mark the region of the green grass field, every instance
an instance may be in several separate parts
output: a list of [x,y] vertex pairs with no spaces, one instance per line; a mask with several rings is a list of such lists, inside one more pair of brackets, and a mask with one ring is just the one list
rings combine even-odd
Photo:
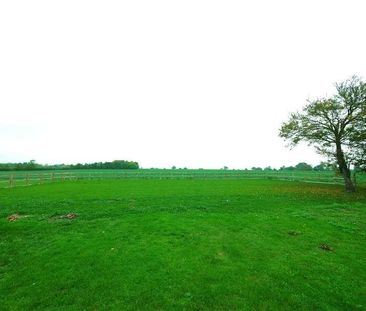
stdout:
[[[87,170],[66,170],[50,171],[46,170],[42,171],[0,171],[0,188],[38,184],[68,180],[80,180],[123,179],[198,179],[202,180],[215,179],[232,179],[236,180],[241,179],[269,179],[284,180],[336,184],[344,184],[343,177],[338,176],[332,171],[324,171],[320,172],[314,171],[274,171],[230,170],[174,169],[149,169],[127,170],[110,170],[106,169],[100,170],[95,170],[89,169]],[[357,184],[366,186],[366,173],[357,173]]]
[[[132,179],[112,179],[90,180],[84,179],[0,189],[0,310],[366,310],[366,189],[362,188],[355,194],[345,194],[341,185],[262,179]],[[8,215],[18,213],[21,217],[12,223],[7,220]],[[71,220],[63,216],[69,213],[76,213],[77,217]],[[329,245],[330,250],[320,249],[321,244]]]

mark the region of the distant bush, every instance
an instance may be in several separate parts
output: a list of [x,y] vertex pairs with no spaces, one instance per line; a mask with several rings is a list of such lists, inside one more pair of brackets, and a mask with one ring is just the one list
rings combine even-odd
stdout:
[[262,168],[260,167],[252,167],[251,170],[258,171],[262,171]]
[[295,167],[296,170],[303,171],[311,171],[313,169],[311,165],[304,162],[299,162],[301,163],[298,163]]

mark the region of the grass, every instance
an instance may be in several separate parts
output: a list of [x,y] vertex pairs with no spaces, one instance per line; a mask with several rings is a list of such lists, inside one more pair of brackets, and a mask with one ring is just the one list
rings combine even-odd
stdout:
[[[262,171],[252,170],[231,170],[175,169],[149,169],[127,170],[97,170],[90,169],[86,170],[57,170],[53,171],[49,170],[37,171],[0,171],[0,188],[5,188],[17,186],[21,186],[67,180],[76,180],[83,179],[87,180],[104,179],[199,179],[203,180],[214,179],[269,179],[299,181],[335,184],[344,184],[343,178],[337,175],[332,171],[282,171],[266,170]],[[366,173],[357,173],[357,185],[366,186]]]
[[[0,190],[0,309],[6,310],[257,310],[366,310],[366,190],[362,189],[354,195],[344,193],[341,186],[269,180],[116,180],[68,181]],[[23,217],[14,222],[8,222],[7,216],[16,213]],[[79,216],[73,220],[61,216],[74,212]]]

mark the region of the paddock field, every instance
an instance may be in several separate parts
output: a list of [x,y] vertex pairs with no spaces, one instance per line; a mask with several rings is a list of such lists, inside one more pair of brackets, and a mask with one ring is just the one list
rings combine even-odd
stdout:
[[[81,178],[70,172],[68,177],[37,181],[27,186],[20,186],[22,172],[14,173],[15,186],[0,188],[0,310],[366,310],[366,189],[361,186],[356,194],[345,194],[341,185],[331,183],[333,176],[324,176],[329,180],[317,180],[317,176],[307,180],[294,176],[290,179],[265,175],[248,178],[236,178],[234,171],[221,171],[221,176],[172,176],[185,170],[167,170],[168,175],[136,176],[132,178],[113,172],[109,178],[94,178],[91,171]],[[7,216],[15,214],[15,221],[9,221]]]
[[[84,170],[80,169],[78,170],[56,170],[26,171],[0,171],[0,188],[4,188],[47,183],[52,182],[61,182],[67,180],[92,180],[115,179],[193,179],[205,180],[222,179],[228,180],[249,179],[269,179],[331,184],[343,184],[343,180],[341,176],[337,175],[332,171],[278,171],[234,170],[183,169],[146,169],[130,170],[86,169]],[[366,186],[366,173],[358,173],[356,177],[357,184]]]

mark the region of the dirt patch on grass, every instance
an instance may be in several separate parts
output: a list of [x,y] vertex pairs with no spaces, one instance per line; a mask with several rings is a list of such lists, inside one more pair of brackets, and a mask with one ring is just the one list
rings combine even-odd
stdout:
[[14,222],[20,219],[29,217],[29,215],[20,215],[17,213],[13,214],[12,214],[7,217],[7,220],[10,222]]
[[77,214],[73,213],[69,213],[65,215],[64,214],[63,218],[72,219],[76,218],[79,216]]
[[7,218],[9,222],[13,222],[18,220],[19,219],[19,215],[17,214],[11,214],[13,215],[9,215]]
[[319,248],[325,251],[333,251],[333,247],[330,246],[330,245],[323,243],[321,244],[320,244]]
[[67,213],[69,214],[59,215],[54,215],[49,218],[51,220],[57,220],[70,219],[70,220],[74,219],[78,217],[78,214],[74,213]]

